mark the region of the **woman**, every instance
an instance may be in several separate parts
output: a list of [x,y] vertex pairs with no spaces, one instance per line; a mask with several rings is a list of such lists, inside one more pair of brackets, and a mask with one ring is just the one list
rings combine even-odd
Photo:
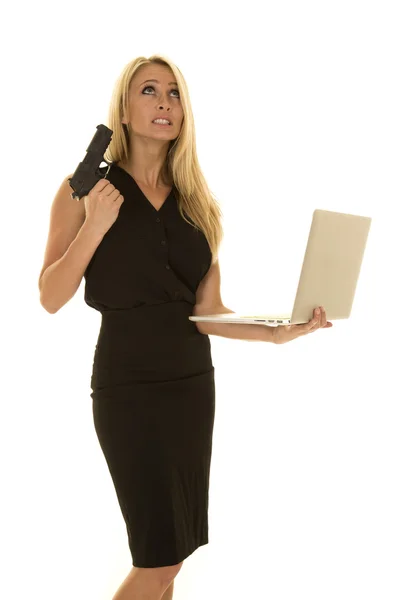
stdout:
[[[139,57],[125,67],[116,85],[110,107],[108,126],[114,133],[104,158],[113,164],[84,200],[85,212],[79,251],[71,245],[59,270],[58,284],[65,285],[74,262],[84,266],[86,304],[101,312],[102,320],[94,357],[91,383],[95,429],[111,475],[126,526],[133,567],[112,600],[130,600],[141,597],[172,600],[174,580],[186,557],[208,542],[208,496],[215,400],[214,374],[208,333],[239,339],[251,339],[282,343],[328,325],[323,312],[304,325],[275,328],[255,325],[194,323],[187,318],[191,315],[230,312],[221,301],[218,250],[222,237],[221,212],[203,177],[196,154],[194,125],[187,87],[181,72],[171,61],[157,55],[147,59]],[[71,296],[70,289],[64,300],[59,287],[57,299],[50,280],[56,281],[55,269],[43,278],[41,299],[48,298],[49,312],[56,312]],[[82,248],[88,251],[82,259]]]

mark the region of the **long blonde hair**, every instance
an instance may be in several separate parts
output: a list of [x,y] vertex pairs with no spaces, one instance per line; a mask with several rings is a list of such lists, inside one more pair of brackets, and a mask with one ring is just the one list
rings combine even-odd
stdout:
[[[209,245],[212,256],[212,265],[218,258],[218,250],[223,237],[222,219],[223,215],[218,202],[210,190],[200,167],[197,155],[195,129],[194,120],[186,82],[180,70],[170,59],[160,55],[153,55],[149,58],[138,57],[126,65],[118,79],[115,86],[109,108],[109,113],[107,126],[113,131],[112,139],[104,155],[105,160],[112,162],[127,162],[129,157],[129,132],[127,127],[122,124],[123,115],[129,114],[128,99],[130,83],[134,75],[141,66],[151,64],[158,64],[169,67],[175,76],[178,87],[184,116],[180,133],[178,137],[170,143],[164,169],[166,180],[173,182],[178,194],[177,198],[179,211],[183,219],[203,232]],[[185,215],[189,216],[190,223]]]

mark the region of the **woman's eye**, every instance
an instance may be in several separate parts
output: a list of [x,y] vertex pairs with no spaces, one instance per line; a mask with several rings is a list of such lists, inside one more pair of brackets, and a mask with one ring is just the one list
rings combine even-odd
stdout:
[[[148,89],[153,89],[154,91],[154,87],[152,86],[147,86],[143,89],[143,93]],[[175,97],[179,97],[179,92],[180,91],[176,89],[172,89],[171,92],[177,92],[178,94],[178,96]]]

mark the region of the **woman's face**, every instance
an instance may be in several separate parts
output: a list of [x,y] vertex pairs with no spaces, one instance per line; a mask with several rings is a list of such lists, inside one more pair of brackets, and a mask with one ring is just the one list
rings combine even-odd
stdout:
[[[129,95],[129,107],[130,111],[129,120],[124,120],[125,124],[129,121],[132,134],[157,139],[170,141],[178,137],[183,120],[183,113],[178,88],[173,74],[169,68],[161,65],[145,65],[139,69],[131,81]],[[152,121],[161,116],[167,118],[172,125],[157,125]]]

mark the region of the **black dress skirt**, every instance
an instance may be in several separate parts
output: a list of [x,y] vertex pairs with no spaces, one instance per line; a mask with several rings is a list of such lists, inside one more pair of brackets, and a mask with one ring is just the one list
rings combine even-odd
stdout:
[[195,323],[188,319],[196,302],[196,289],[211,265],[211,252],[205,236],[182,218],[179,212],[175,186],[159,211],[155,209],[129,173],[114,163],[106,177],[125,196],[117,220],[104,236],[85,272],[85,303],[102,313],[101,325],[94,355],[91,383],[95,431],[107,464],[126,526],[132,562],[135,567],[162,567],[179,563],[201,546],[208,543],[208,494],[215,407],[214,368],[212,363],[209,337],[199,332]]

